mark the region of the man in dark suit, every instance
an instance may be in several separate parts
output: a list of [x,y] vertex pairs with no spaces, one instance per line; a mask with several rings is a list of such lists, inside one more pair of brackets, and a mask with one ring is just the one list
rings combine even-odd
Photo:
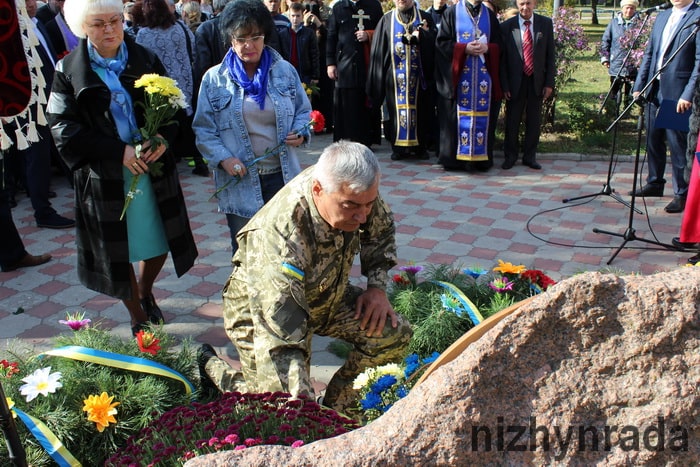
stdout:
[[673,59],[665,65],[669,58],[694,30],[690,27],[700,18],[700,8],[691,0],[672,0],[673,8],[659,13],[654,24],[633,89],[633,96],[637,97],[649,80],[653,78],[661,67],[666,66],[658,79],[649,89],[645,97],[647,101],[647,138],[648,174],[646,186],[634,190],[635,196],[663,196],[665,181],[664,176],[668,146],[671,156],[674,198],[664,209],[670,213],[682,212],[685,207],[688,189],[688,182],[685,178],[687,139],[688,132],[663,127],[665,122],[656,122],[656,116],[662,102],[672,105],[678,114],[690,111],[700,65],[700,35],[696,35],[694,39],[687,43]]
[[518,134],[524,111],[527,117],[525,124],[525,138],[523,146],[523,164],[535,170],[541,169],[541,165],[536,160],[536,151],[540,134],[542,103],[552,94],[555,82],[555,57],[553,24],[551,19],[534,13],[536,6],[536,0],[516,0],[516,5],[520,14],[502,23],[501,28],[505,46],[506,59],[501,71],[501,84],[506,103],[506,117],[504,147],[505,160],[501,167],[506,170],[513,167],[518,158]]
[[38,21],[45,25],[52,20],[60,11],[62,7],[65,0],[49,0],[45,4],[38,8],[36,12],[36,17]]

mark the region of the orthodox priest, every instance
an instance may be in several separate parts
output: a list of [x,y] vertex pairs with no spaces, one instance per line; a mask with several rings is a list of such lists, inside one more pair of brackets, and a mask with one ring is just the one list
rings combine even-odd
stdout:
[[384,135],[392,146],[392,161],[409,157],[428,158],[427,148],[429,141],[431,124],[434,117],[434,103],[429,88],[434,86],[433,73],[434,65],[433,52],[437,31],[431,15],[419,9],[414,0],[396,0],[396,7],[385,14],[379,22],[374,33],[367,84],[367,93],[373,103],[382,103],[386,97],[386,106],[388,113],[385,117]]
[[361,143],[369,147],[373,144],[379,144],[381,140],[381,102],[371,102],[365,91],[373,31],[384,13],[378,0],[338,0],[333,6],[327,25],[326,60],[328,77],[335,82],[334,97],[334,133],[333,140],[338,141],[343,139]]
[[499,73],[503,41],[497,17],[492,11],[481,4],[481,0],[460,0],[445,12],[436,41],[436,83],[438,98],[438,113],[440,117],[440,149],[438,157],[445,170],[469,170],[473,168],[486,172],[493,164],[493,155],[488,146],[489,125],[498,117],[490,115],[493,101],[499,99],[501,94]]

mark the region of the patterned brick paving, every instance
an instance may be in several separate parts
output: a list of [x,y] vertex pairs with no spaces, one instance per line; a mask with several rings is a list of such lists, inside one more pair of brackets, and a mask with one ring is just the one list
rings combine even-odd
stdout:
[[[457,266],[491,267],[499,259],[543,270],[558,281],[582,271],[609,270],[648,274],[679,267],[691,254],[660,248],[641,241],[629,241],[609,267],[606,263],[622,242],[628,226],[629,209],[608,195],[563,204],[564,199],[600,192],[609,168],[607,158],[588,158],[568,156],[540,156],[543,171],[534,171],[519,164],[509,171],[502,171],[498,165],[488,173],[446,172],[430,161],[391,161],[386,142],[375,150],[382,163],[383,194],[396,214],[398,255],[402,264],[448,263]],[[85,310],[88,316],[124,338],[130,335],[128,316],[121,303],[80,286],[75,270],[74,232],[39,229],[34,224],[29,199],[19,195],[19,206],[13,210],[14,219],[30,253],[51,253],[54,259],[45,266],[0,274],[0,341],[12,349],[18,342],[40,348],[50,345],[51,337],[65,330],[58,322],[66,311]],[[216,211],[211,180],[194,176],[184,164],[180,165],[181,178],[200,255],[191,273],[177,279],[169,260],[156,284],[155,295],[168,320],[165,329],[181,338],[191,336],[195,341],[212,343],[223,356],[233,361],[236,354],[222,330],[221,307],[221,288],[230,272],[230,241],[224,217]],[[662,209],[670,200],[669,192],[665,198],[651,198],[635,205],[647,214],[635,215],[633,225],[637,237],[654,240],[654,231],[661,242],[669,243],[678,230],[682,216],[666,214]],[[316,337],[313,361],[317,378],[324,381],[341,361],[324,350],[328,340]],[[52,202],[61,214],[72,215],[73,194],[64,179],[55,177],[52,188],[59,194]],[[611,185],[624,197],[631,187],[633,163],[618,163]],[[303,165],[311,165],[331,138],[325,136],[315,137],[302,156]],[[621,236],[592,233],[594,226]],[[357,264],[352,271],[360,282]]]

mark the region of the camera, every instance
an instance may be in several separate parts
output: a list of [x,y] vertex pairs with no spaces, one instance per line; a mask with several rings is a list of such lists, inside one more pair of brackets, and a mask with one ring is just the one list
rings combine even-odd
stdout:
[[318,4],[314,2],[304,2],[303,4],[304,10],[305,12],[309,12],[316,16],[316,17],[320,17],[320,8]]

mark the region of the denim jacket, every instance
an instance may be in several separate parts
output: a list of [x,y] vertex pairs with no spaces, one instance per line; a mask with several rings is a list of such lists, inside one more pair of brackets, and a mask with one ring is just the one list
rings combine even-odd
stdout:
[[[235,155],[246,165],[262,154],[254,154],[249,134],[242,117],[244,89],[234,82],[225,65],[219,64],[206,72],[201,84],[193,125],[198,149],[207,160],[213,172],[216,190],[220,189],[233,178],[219,166],[222,161]],[[272,57],[267,86],[267,94],[273,104],[277,123],[277,140],[283,142],[290,131],[299,130],[310,121],[311,106],[294,67],[268,46]],[[217,195],[219,212],[251,218],[264,204],[257,166],[253,165],[247,168],[248,172],[240,181],[231,183]],[[284,182],[287,183],[302,170],[294,147],[283,146],[279,153]],[[308,138],[310,132],[307,126],[300,133]]]

